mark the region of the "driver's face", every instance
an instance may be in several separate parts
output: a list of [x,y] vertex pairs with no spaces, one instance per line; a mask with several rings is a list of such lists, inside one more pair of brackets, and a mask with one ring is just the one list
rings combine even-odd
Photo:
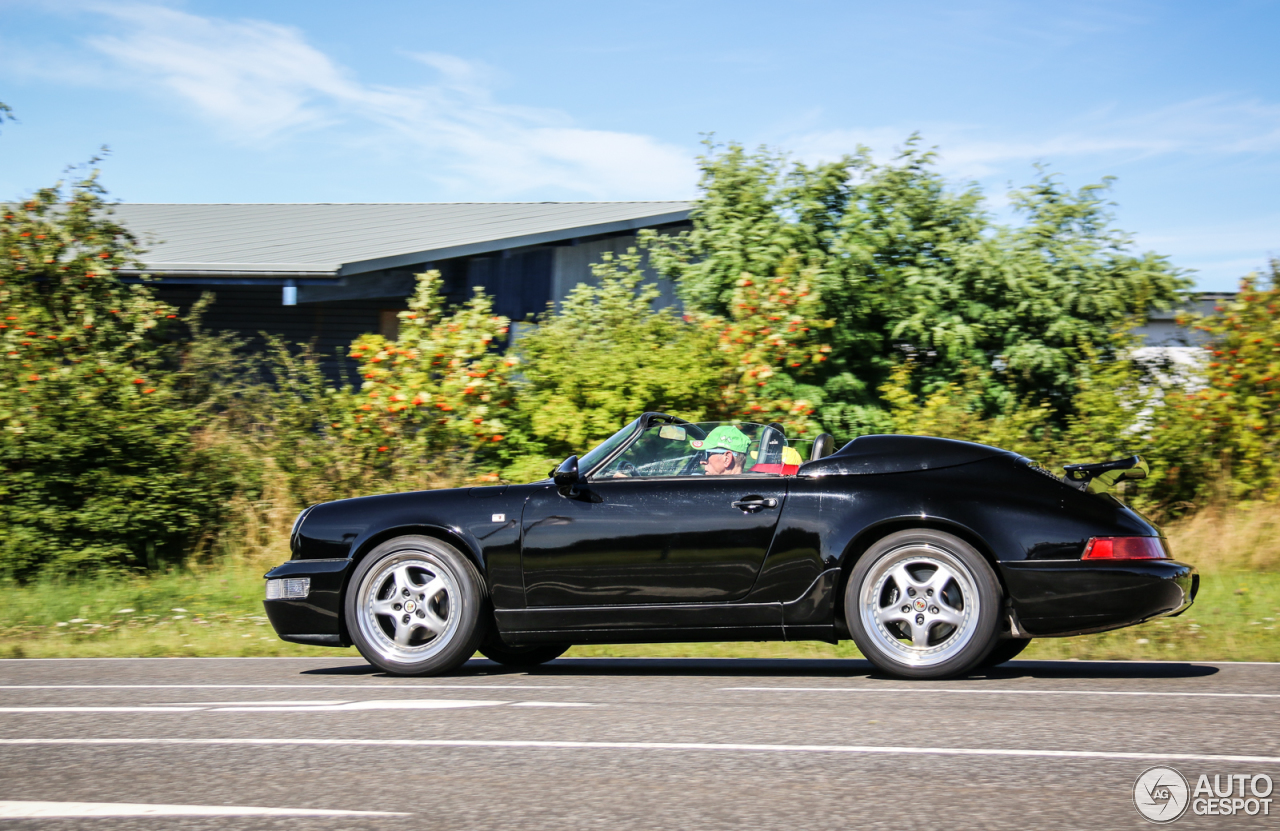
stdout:
[[712,452],[708,457],[705,463],[705,473],[708,475],[723,475],[734,466],[734,458],[732,453],[728,451]]

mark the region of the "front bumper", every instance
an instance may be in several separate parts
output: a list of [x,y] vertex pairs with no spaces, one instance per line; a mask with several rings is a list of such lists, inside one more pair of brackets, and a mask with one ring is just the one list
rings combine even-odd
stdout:
[[1001,563],[1001,569],[1021,627],[1030,635],[1037,637],[1058,637],[1105,631],[1129,626],[1157,617],[1180,614],[1192,604],[1199,587],[1199,576],[1193,566],[1171,560],[1126,560],[1120,561],[1044,560]]
[[266,614],[279,637],[285,641],[324,646],[349,646],[351,642],[342,624],[341,607],[342,592],[351,563],[347,558],[337,559],[303,560],[290,561],[274,568],[265,575],[266,579],[310,577],[310,590],[306,598],[263,600]]

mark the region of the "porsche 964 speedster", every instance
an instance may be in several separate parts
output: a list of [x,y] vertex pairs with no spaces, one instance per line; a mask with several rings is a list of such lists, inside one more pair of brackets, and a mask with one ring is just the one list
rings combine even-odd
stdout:
[[1112,493],[1119,482],[1147,475],[1141,458],[1068,466],[1062,477],[1015,453],[974,443],[905,435],[863,435],[838,448],[826,433],[808,442],[789,441],[780,424],[692,423],[663,413],[645,413],[588,453],[566,459],[548,478],[539,482],[379,495],[317,504],[303,511],[292,528],[292,559],[267,573],[266,612],[281,639],[308,644],[355,647],[374,666],[394,674],[440,674],[454,669],[477,652],[506,665],[531,666],[556,658],[573,644],[853,639],[861,653],[885,673],[906,678],[943,678],[1008,661],[1036,637],[1059,637],[1114,629],[1185,611],[1197,594],[1196,569],[1174,559],[1160,530]]

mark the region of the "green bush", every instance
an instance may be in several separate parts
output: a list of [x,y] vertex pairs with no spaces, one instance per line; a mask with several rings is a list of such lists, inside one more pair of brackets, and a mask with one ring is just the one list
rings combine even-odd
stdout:
[[0,219],[0,339],[4,351],[0,383],[0,571],[9,578],[26,579],[41,571],[70,573],[101,568],[147,569],[183,559],[193,540],[214,523],[229,492],[217,464],[194,440],[200,414],[183,404],[176,371],[181,355],[174,338],[181,324],[174,309],[156,301],[146,285],[124,285],[114,276],[117,268],[136,263],[138,248],[128,232],[112,220],[94,173],[72,186],[65,202],[63,186],[44,189],[22,204],[10,206]]
[[723,360],[717,350],[717,331],[713,325],[686,319],[673,309],[653,310],[658,293],[652,284],[644,285],[640,257],[634,251],[614,259],[609,254],[595,269],[599,285],[580,284],[568,295],[558,312],[548,311],[539,324],[517,344],[523,377],[517,395],[517,428],[509,445],[506,475],[518,481],[543,477],[553,464],[574,453],[582,454],[646,410],[670,411],[692,420],[717,417],[721,410]]
[[417,291],[409,302],[409,310],[400,314],[400,332],[394,341],[375,334],[356,339],[350,354],[358,363],[362,383],[359,391],[345,396],[341,421],[332,425],[344,440],[368,447],[375,458],[384,453],[388,459],[408,459],[416,466],[426,459],[464,471],[477,467],[494,467],[499,457],[498,448],[507,438],[514,394],[513,379],[519,361],[497,349],[508,333],[509,319],[492,314],[492,300],[480,291],[468,302],[453,310],[446,309],[438,271],[418,275]]

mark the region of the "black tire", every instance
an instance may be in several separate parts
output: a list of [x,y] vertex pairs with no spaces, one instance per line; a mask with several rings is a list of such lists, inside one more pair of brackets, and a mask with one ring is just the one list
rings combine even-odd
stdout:
[[930,529],[912,529],[894,533],[873,544],[857,561],[846,587],[844,605],[849,630],[861,653],[882,671],[905,679],[937,679],[963,674],[981,665],[997,642],[1003,592],[991,566],[972,546],[952,534]]
[[507,645],[501,641],[495,629],[491,629],[489,634],[481,644],[479,648],[480,653],[491,660],[502,665],[513,668],[531,668],[549,662],[561,656],[570,648],[572,644],[538,644],[522,646]]
[[1014,659],[1030,645],[1032,638],[1008,638],[999,640],[985,659],[979,664],[979,668],[991,668],[1005,663]]
[[482,577],[473,562],[451,545],[429,536],[407,535],[384,542],[364,557],[353,572],[344,601],[344,617],[351,639],[363,657],[378,669],[397,675],[439,675],[456,669],[473,655],[486,631],[481,615],[486,603]]

